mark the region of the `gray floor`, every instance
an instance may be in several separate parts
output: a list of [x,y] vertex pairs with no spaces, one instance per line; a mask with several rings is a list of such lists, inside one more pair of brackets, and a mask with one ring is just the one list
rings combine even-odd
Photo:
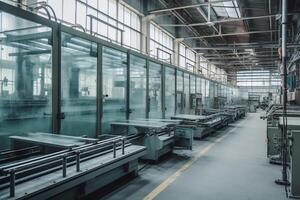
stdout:
[[195,154],[214,142],[218,138],[227,133],[229,134],[205,154],[196,161],[173,182],[154,199],[170,200],[185,199],[197,200],[201,199],[208,200],[265,200],[269,199],[276,200],[281,200],[286,199],[283,187],[275,184],[274,180],[280,176],[280,166],[270,165],[266,157],[265,122],[259,118],[260,113],[249,113],[246,119],[233,124],[225,130],[219,132],[212,136],[200,141],[195,141],[194,145],[195,147],[193,152],[179,152],[180,155],[174,155],[156,165],[148,165],[139,172],[140,176],[131,181],[106,198],[111,200],[124,199],[142,199],[152,191],[163,181],[175,172]]

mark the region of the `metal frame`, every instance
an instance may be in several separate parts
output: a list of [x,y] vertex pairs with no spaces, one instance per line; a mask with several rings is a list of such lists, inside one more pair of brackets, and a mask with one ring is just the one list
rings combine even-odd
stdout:
[[[59,135],[60,129],[60,121],[62,117],[61,108],[61,33],[65,33],[95,43],[97,46],[97,78],[96,89],[97,87],[96,102],[97,107],[96,116],[96,132],[94,136],[97,137],[101,133],[103,113],[103,91],[102,72],[103,62],[102,58],[103,54],[103,47],[111,48],[127,54],[127,64],[126,96],[125,94],[126,102],[126,118],[129,119],[130,111],[130,107],[129,103],[130,97],[129,93],[130,85],[130,55],[134,55],[146,59],[147,77],[147,82],[146,111],[146,117],[149,117],[149,104],[148,100],[149,96],[149,62],[157,63],[161,65],[161,95],[162,117],[165,117],[165,89],[166,85],[165,80],[165,66],[175,70],[175,108],[174,113],[177,112],[177,70],[189,75],[191,74],[195,75],[196,80],[202,81],[202,79],[217,83],[213,80],[207,78],[200,74],[195,74],[189,71],[161,61],[146,55],[109,42],[89,34],[61,24],[54,22],[30,12],[14,6],[5,3],[0,0],[0,10],[26,20],[51,28],[52,32],[52,106],[52,132]],[[222,85],[226,86],[222,83],[218,83]],[[225,87],[231,88],[229,85]],[[203,95],[205,97],[205,90]]]

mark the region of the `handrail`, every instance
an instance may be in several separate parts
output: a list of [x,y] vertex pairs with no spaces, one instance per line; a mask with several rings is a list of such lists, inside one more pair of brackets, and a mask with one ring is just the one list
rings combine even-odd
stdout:
[[58,152],[52,156],[48,157],[44,159],[36,159],[31,162],[23,163],[19,165],[6,168],[3,171],[4,173],[9,174],[9,189],[10,197],[14,197],[15,196],[15,192],[16,172],[28,169],[28,168],[38,166],[42,164],[50,163],[53,161],[57,161],[62,160],[62,175],[63,177],[67,177],[67,167],[68,157],[72,156],[74,158],[75,155],[76,168],[76,172],[80,172],[80,154],[82,153],[95,152],[99,150],[105,149],[110,146],[112,146],[113,159],[114,158],[116,158],[117,154],[117,145],[118,147],[119,145],[122,150],[122,155],[125,155],[125,147],[127,146],[125,137],[118,136],[115,138],[111,138],[103,141],[99,141],[89,146],[80,146],[76,148],[65,151]]

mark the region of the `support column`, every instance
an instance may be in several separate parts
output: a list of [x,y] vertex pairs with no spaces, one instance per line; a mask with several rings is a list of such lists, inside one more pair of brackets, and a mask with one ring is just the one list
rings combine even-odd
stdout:
[[179,50],[180,42],[184,41],[182,40],[184,39],[174,39],[173,44],[173,48],[174,50],[172,58],[172,64],[176,66],[179,66],[180,62],[179,61],[180,59],[179,54]]
[[142,17],[142,25],[141,29],[142,33],[141,40],[141,49],[142,53],[144,53],[148,55],[151,53],[150,50],[150,23],[151,21],[154,17],[154,15],[147,15],[149,16]]

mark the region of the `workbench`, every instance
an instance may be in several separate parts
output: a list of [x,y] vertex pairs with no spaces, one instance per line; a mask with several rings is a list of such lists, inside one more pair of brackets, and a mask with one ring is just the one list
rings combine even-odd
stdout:
[[[147,146],[147,154],[143,158],[147,160],[157,161],[163,155],[173,150],[174,146],[188,149],[192,149],[193,132],[193,127],[180,127],[181,120],[159,119],[135,119],[133,120],[127,120],[121,121],[111,122],[111,134],[116,135],[120,135],[127,136],[127,138],[135,144]],[[192,131],[185,131],[187,128]]]
[[35,133],[28,133],[21,136],[10,136],[11,144],[11,149],[15,150],[32,146],[39,146],[43,151],[43,153],[49,153],[65,149],[69,149],[71,148],[80,146],[85,144],[94,143],[98,141],[98,139],[92,138],[77,137],[71,136],[62,135],[46,133],[37,132]]
[[223,121],[221,115],[222,114],[216,113],[218,114],[206,115],[189,115],[183,114],[172,116],[171,119],[176,119],[183,120],[183,124],[186,125],[194,126],[195,127],[194,136],[195,139],[200,139],[214,131],[214,130],[220,126],[222,126]]

